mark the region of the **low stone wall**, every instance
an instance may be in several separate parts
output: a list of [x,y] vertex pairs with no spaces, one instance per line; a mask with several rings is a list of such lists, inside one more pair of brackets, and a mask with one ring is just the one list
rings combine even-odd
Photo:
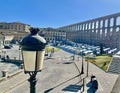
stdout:
[[9,68],[8,70],[1,70],[2,76],[1,78],[0,76],[0,81],[1,81],[8,78],[13,76],[23,71],[23,61],[21,60],[9,59],[5,59],[1,62],[4,63],[12,63],[17,65],[18,67],[18,68],[15,72],[11,73],[7,73],[9,72]]
[[22,70],[24,69],[21,69],[11,74],[8,74],[8,71],[2,71],[3,75],[4,76],[0,78],[0,82],[4,80],[8,80],[7,79],[12,77],[24,71]]

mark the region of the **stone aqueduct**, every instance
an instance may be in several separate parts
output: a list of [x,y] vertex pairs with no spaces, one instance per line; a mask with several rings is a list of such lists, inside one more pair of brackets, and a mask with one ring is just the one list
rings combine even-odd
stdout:
[[119,50],[120,50],[120,13],[115,13],[117,14],[114,14],[106,16],[101,17],[86,21],[82,22],[69,25],[57,28],[57,29],[62,30],[67,32],[67,39],[77,43],[80,43],[94,45],[99,45],[101,44],[105,46],[105,47],[116,48]]

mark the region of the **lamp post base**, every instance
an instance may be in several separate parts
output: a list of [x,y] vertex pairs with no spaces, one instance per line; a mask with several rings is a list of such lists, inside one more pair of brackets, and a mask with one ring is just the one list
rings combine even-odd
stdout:
[[36,80],[37,82],[36,78],[37,72],[31,72],[29,73],[30,77],[28,80],[30,83],[30,93],[36,93],[35,84],[36,86]]
[[81,74],[84,74],[84,71],[83,64],[82,62]]
[[79,73],[82,74],[84,74],[84,72]]

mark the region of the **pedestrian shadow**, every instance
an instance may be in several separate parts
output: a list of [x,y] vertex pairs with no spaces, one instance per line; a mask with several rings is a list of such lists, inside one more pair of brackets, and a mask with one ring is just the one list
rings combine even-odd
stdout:
[[70,85],[66,87],[63,89],[62,90],[62,91],[73,92],[77,93],[81,90],[82,86],[83,85],[79,85],[74,84]]
[[57,85],[51,88],[44,91],[44,93],[48,93],[54,89],[68,82],[69,81],[70,81],[80,76],[81,75],[77,75],[73,77]]
[[72,64],[74,62],[65,62],[62,64]]

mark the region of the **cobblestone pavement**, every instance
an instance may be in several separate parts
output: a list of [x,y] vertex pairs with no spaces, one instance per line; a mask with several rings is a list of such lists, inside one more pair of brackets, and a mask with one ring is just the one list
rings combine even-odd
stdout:
[[[1,82],[0,83],[0,93],[4,93],[17,86],[22,83],[26,81],[27,78],[28,80],[28,76],[26,76],[23,72],[21,73],[16,76],[14,76]],[[14,93],[14,92],[13,91],[13,93]],[[21,93],[22,93],[22,92],[21,91]]]
[[[81,71],[81,58],[79,58],[79,62],[77,57],[76,61],[73,62],[70,58],[72,55],[72,54],[65,52],[61,50],[60,51],[55,53],[52,59],[45,59],[44,63],[44,67],[42,72],[38,73],[37,77],[38,79],[36,87],[36,93],[70,93],[70,91],[71,91],[69,87],[68,89],[69,90],[64,90],[68,88],[66,87],[72,86],[76,86],[76,85],[80,86],[84,83],[81,82],[81,78],[84,78],[86,75],[86,70],[87,64],[88,63],[84,62],[84,75],[80,76],[79,75],[79,70],[75,67],[77,66]],[[113,85],[114,85],[116,80],[118,76],[119,75],[111,74],[107,73],[100,69],[94,65],[90,63],[89,64],[89,78],[88,76],[85,80],[85,82],[87,86],[90,81],[90,77],[93,73],[95,75],[98,81],[99,85],[99,87],[96,93],[110,93],[112,91]],[[24,75],[24,72],[20,77],[24,77],[24,79],[26,79],[27,80],[23,83],[23,79],[19,79],[19,82],[20,82],[22,81],[22,83],[20,83],[19,83],[18,87],[16,84],[16,87],[12,88],[7,92],[2,92],[5,93],[29,93],[29,82],[27,81],[28,75]],[[85,87],[85,91],[84,93],[91,93],[89,92],[88,92],[89,88],[90,87]],[[8,80],[9,84],[11,82],[18,82],[18,81],[14,79],[13,81],[12,80]],[[0,91],[4,90],[4,88],[1,88],[0,89]],[[7,82],[6,85],[7,86],[9,87],[11,85],[7,85]],[[3,85],[1,84],[0,84],[0,88]],[[74,62],[77,64],[75,66]]]
[[111,93],[120,93],[120,74],[119,77],[118,77],[114,86]]

